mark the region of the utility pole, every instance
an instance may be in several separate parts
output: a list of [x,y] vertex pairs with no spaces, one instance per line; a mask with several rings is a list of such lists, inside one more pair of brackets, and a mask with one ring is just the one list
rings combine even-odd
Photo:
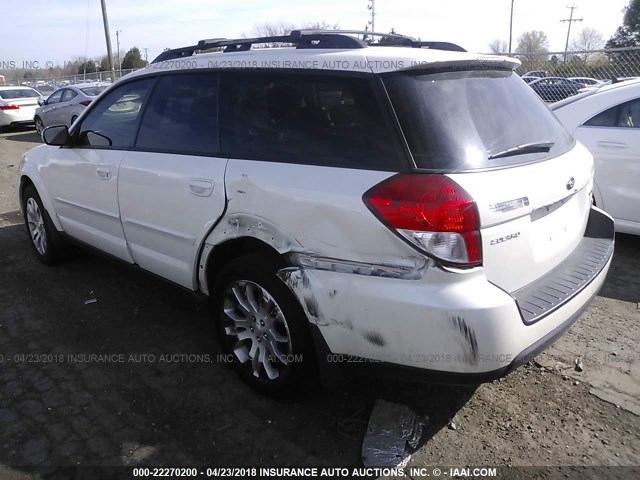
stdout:
[[512,42],[513,22],[514,2],[514,0],[511,0],[511,9],[510,18],[509,39],[509,48],[508,52],[512,54]]
[[368,3],[367,9],[370,10],[371,14],[371,19],[368,23],[371,27],[371,32],[375,32],[375,0],[368,0],[369,4]]
[[143,51],[144,49],[145,57],[145,61],[148,65],[148,48],[144,48]]
[[105,0],[101,0],[103,19],[106,41],[107,48],[108,66],[111,73],[112,80],[115,81],[115,73],[113,68],[112,55],[111,40],[109,31],[109,27],[108,18]]
[[121,30],[117,30],[116,32],[117,42],[117,57],[118,65],[119,77],[123,76],[122,75],[122,72],[120,56],[120,52],[119,33],[123,32]]
[[567,60],[568,45],[570,36],[571,26],[573,22],[582,22],[584,18],[575,19],[574,20],[573,15],[574,9],[578,8],[577,7],[576,5],[571,5],[573,6],[569,6],[565,7],[571,10],[569,19],[562,19],[561,22],[568,22],[568,29],[565,47],[564,58],[564,62],[568,61]]

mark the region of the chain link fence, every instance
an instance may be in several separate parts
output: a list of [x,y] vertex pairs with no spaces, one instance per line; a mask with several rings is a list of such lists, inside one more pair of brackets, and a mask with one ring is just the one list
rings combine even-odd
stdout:
[[566,52],[553,52],[541,54],[521,54],[517,53],[505,54],[519,59],[523,64],[515,71],[522,76],[530,72],[534,76],[551,76],[571,78],[583,77],[606,81],[614,79],[623,79],[640,76],[640,48],[636,47],[626,48]]

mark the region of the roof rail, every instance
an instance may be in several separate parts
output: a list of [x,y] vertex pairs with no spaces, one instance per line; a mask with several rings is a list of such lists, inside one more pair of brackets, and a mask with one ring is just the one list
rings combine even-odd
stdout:
[[[279,43],[295,45],[297,49],[349,49],[364,48],[370,46],[404,46],[416,48],[426,48],[466,52],[461,46],[447,42],[425,42],[419,41],[412,37],[393,33],[384,33],[355,30],[329,30],[302,29],[291,31],[288,35],[233,39],[219,38],[200,40],[197,45],[168,50],[162,53],[150,63],[156,63],[173,59],[192,56],[195,52],[218,48],[222,48],[224,52],[235,52],[248,51],[256,44]],[[381,41],[377,43],[356,38],[352,35],[360,35],[368,38],[381,37]]]

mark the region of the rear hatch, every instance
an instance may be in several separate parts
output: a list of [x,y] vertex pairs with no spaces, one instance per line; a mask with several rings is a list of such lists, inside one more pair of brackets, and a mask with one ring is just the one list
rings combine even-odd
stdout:
[[518,76],[508,69],[458,69],[440,69],[393,73],[384,76],[385,85],[418,170],[427,173],[445,174],[469,194],[478,207],[482,250],[482,263],[487,279],[510,293],[529,284],[549,272],[572,253],[583,237],[590,209],[593,168],[593,159],[585,148],[576,143],[537,96]]

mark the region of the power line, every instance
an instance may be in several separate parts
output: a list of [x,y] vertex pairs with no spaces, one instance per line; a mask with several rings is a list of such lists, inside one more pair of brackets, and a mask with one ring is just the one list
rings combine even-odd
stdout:
[[559,21],[564,22],[568,22],[568,28],[566,42],[565,46],[564,59],[565,63],[567,61],[567,57],[568,45],[570,36],[571,26],[573,22],[582,22],[584,18],[574,19],[573,16],[573,12],[575,11],[573,10],[577,8],[578,7],[575,5],[565,7],[571,10],[569,19],[563,19]]

